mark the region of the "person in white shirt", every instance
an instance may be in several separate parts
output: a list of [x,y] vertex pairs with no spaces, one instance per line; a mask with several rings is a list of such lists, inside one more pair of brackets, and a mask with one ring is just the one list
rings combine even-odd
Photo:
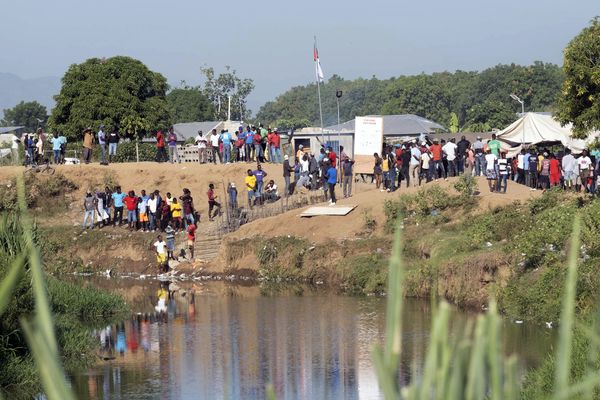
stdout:
[[561,162],[561,166],[563,171],[565,186],[567,189],[571,189],[575,184],[576,178],[575,174],[575,170],[577,166],[577,161],[573,155],[571,154],[571,150],[567,148]]
[[211,134],[210,137],[210,141],[212,153],[212,160],[215,165],[217,163],[217,159],[218,157],[221,164],[222,162],[222,157],[220,151],[219,145],[220,135],[217,134],[217,130],[213,129]]
[[[165,241],[163,240],[161,235],[158,235],[157,240],[153,245],[155,247],[157,262],[159,269],[166,271],[168,270],[167,257],[167,246]],[[165,264],[167,266],[165,269]]]
[[199,163],[203,164],[206,163],[206,156],[207,140],[204,138],[202,130],[199,130],[195,140],[196,146],[197,144],[199,159]]
[[431,155],[426,151],[422,153],[421,158],[421,171],[422,181],[424,178],[426,182],[430,182],[429,168],[429,164],[431,160]]
[[156,228],[156,220],[158,201],[154,193],[151,193],[149,198],[147,202],[147,206],[149,215],[149,230],[153,232],[155,232]]
[[[419,185],[420,179],[419,180],[420,174],[421,152],[414,141],[413,143],[412,141],[410,150],[411,156],[409,167],[409,173],[411,184],[411,186],[415,187]],[[394,166],[389,166],[392,168]]]
[[587,150],[583,150],[582,155],[577,159],[577,163],[579,168],[579,174],[581,181],[581,183],[585,190],[589,190],[588,183],[588,178],[590,177],[590,173],[592,162],[588,154]]
[[457,176],[456,156],[457,146],[453,137],[442,147],[442,151],[446,154],[447,163],[448,167],[447,170],[449,176]]
[[491,153],[490,149],[487,149],[485,157],[486,171],[486,177],[488,181],[490,192],[494,191],[497,185],[497,177],[496,168],[497,156]]
[[19,165],[19,146],[20,140],[18,136],[14,134],[13,134],[11,138],[12,143],[11,148],[11,154],[12,160],[14,165]]

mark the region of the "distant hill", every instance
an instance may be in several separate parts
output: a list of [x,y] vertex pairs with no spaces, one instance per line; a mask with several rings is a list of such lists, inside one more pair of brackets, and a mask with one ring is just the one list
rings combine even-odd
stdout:
[[4,109],[11,108],[21,101],[37,101],[48,108],[48,113],[54,105],[53,96],[59,93],[61,85],[59,77],[46,77],[31,79],[23,79],[16,75],[11,73],[6,73],[0,72],[0,116],[2,116]]

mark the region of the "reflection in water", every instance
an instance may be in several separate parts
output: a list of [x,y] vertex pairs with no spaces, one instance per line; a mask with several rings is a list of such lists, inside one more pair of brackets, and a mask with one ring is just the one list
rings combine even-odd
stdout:
[[[384,299],[348,297],[321,293],[307,293],[303,296],[281,295],[266,297],[258,295],[255,288],[235,288],[230,296],[216,295],[206,286],[197,289],[195,297],[192,290],[169,292],[163,298],[155,281],[144,289],[143,301],[136,306],[142,312],[128,320],[95,332],[101,346],[100,354],[104,361],[84,374],[72,376],[72,382],[79,398],[104,399],[264,399],[267,384],[272,384],[279,399],[361,399],[380,398],[370,354],[373,344],[382,339],[384,316]],[[420,374],[431,317],[428,302],[406,301],[404,320],[404,356],[399,374],[402,383],[408,383],[413,370]],[[511,333],[517,339],[510,349],[520,353],[523,345],[545,350],[548,342],[535,337],[535,344],[522,342],[518,333]],[[470,316],[455,311],[450,335],[462,331]],[[538,359],[526,359],[525,365]],[[510,324],[508,331],[516,327]],[[161,312],[154,311],[160,306]]]

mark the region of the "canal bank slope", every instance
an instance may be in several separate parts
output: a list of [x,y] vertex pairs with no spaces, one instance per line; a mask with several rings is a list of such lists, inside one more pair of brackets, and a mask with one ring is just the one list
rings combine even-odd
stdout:
[[[408,271],[406,295],[419,297],[438,296],[464,307],[483,308],[491,295],[498,297],[505,313],[520,319],[550,320],[556,317],[565,241],[570,231],[570,219],[575,211],[584,208],[587,215],[594,216],[596,204],[585,197],[552,193],[545,195],[509,182],[508,194],[489,193],[485,179],[477,178],[478,194],[464,197],[454,187],[458,180],[453,179],[431,183],[418,188],[402,188],[394,193],[381,192],[372,185],[359,183],[352,198],[339,200],[338,204],[358,206],[346,217],[298,217],[305,207],[250,222],[224,237],[217,259],[207,263],[193,262],[179,264],[176,268],[186,274],[256,278],[271,282],[300,281],[332,286],[351,293],[381,293],[385,290],[386,268],[391,248],[392,233],[398,215],[402,215],[404,251]],[[213,165],[140,163],[131,164],[60,166],[52,178],[39,175],[28,180],[29,205],[37,219],[48,272],[58,273],[111,271],[118,274],[134,273],[141,274],[155,273],[155,261],[151,245],[156,239],[155,234],[110,227],[85,231],[81,230],[83,194],[86,190],[119,184],[125,190],[158,189],[164,194],[168,191],[179,195],[184,186],[190,189],[201,214],[200,237],[211,222],[206,221],[207,206],[205,193],[209,183],[214,183],[221,200],[225,197],[222,187],[231,181],[243,189],[243,178],[252,164]],[[6,209],[13,204],[15,174],[22,172],[24,168],[0,168],[0,207]],[[591,294],[596,284],[593,264],[586,262],[584,286]],[[281,166],[265,164],[263,169],[282,187]],[[596,239],[590,236],[588,256],[595,261]],[[591,298],[584,292],[579,305],[586,308]],[[179,247],[185,247],[185,235],[178,235]],[[240,189],[240,204],[245,200],[245,193]]]

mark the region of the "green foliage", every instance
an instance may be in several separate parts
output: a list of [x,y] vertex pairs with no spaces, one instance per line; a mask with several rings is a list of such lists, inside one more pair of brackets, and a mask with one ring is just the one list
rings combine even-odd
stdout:
[[430,185],[422,187],[416,194],[403,194],[396,200],[386,200],[384,204],[384,213],[386,217],[386,232],[393,232],[399,218],[403,218],[406,223],[415,223],[425,219],[445,221],[445,217],[440,213],[445,210],[452,208],[463,207],[467,209],[476,202],[473,197],[466,197],[462,195],[452,195],[438,185]]
[[[18,192],[18,211],[2,215],[0,221],[0,312],[0,354],[3,366],[0,373],[0,390],[10,396],[37,397],[42,391],[45,397],[52,400],[67,400],[75,398],[66,383],[61,357],[81,360],[92,351],[92,341],[88,334],[86,339],[84,321],[93,319],[95,323],[103,323],[102,318],[124,310],[126,304],[121,300],[95,290],[77,288],[55,281],[46,286],[34,225],[27,212],[24,183],[20,178],[17,182]],[[56,313],[56,325],[51,310]]]
[[128,57],[117,56],[106,59],[91,58],[80,64],[72,64],[63,77],[61,92],[55,97],[56,105],[48,122],[51,127],[63,133],[71,141],[81,140],[83,129],[89,126],[95,129],[102,123],[109,127],[124,130],[125,121],[140,121],[137,125],[138,133],[144,133],[148,130],[168,127],[170,120],[169,110],[165,96],[168,86],[165,78],[160,74],[149,70],[142,62]]
[[238,78],[236,70],[229,66],[225,66],[225,72],[216,76],[213,66],[200,69],[205,78],[204,93],[212,104],[214,116],[210,119],[219,120],[227,120],[228,96],[231,96],[231,119],[241,121],[245,120],[252,114],[250,109],[247,106],[247,98],[254,89],[255,85],[252,79],[244,78]]
[[591,21],[590,26],[586,27],[574,38],[570,41],[564,51],[564,60],[563,67],[565,78],[559,100],[557,118],[563,124],[572,123],[574,132],[580,137],[586,137],[590,131],[600,130],[600,18],[596,17]]
[[[31,208],[41,206],[45,207],[45,212],[49,212],[57,206],[61,207],[65,206],[64,201],[64,196],[72,192],[78,188],[77,184],[69,179],[64,175],[60,173],[56,173],[47,177],[34,174],[28,174],[25,178],[25,199],[28,207]],[[16,211],[18,206],[17,195],[17,184],[16,179],[13,179],[7,184],[0,186],[0,212],[5,211]]]
[[388,259],[381,254],[366,254],[353,257],[347,260],[340,262],[338,269],[340,275],[342,288],[347,292],[353,294],[382,294],[385,290],[387,278],[387,272],[386,267]]
[[4,116],[0,123],[3,126],[24,126],[27,132],[32,132],[41,126],[41,122],[45,122],[48,117],[46,107],[36,101],[26,102],[22,101],[11,109],[3,109]]
[[276,120],[273,124],[274,127],[280,130],[289,130],[294,129],[294,130],[303,128],[308,127],[311,123],[308,119],[304,118],[293,118],[289,119],[281,118]]
[[459,122],[457,114],[455,112],[451,112],[450,115],[450,120],[448,128],[450,133],[457,133],[459,130]]
[[477,183],[475,179],[472,175],[463,174],[454,185],[455,190],[457,190],[462,196],[467,197],[474,195],[477,188]]
[[[509,98],[509,93],[516,93],[525,101],[528,110],[539,111],[552,110],[563,79],[561,69],[555,65],[538,62],[528,66],[511,65],[499,65],[480,72],[467,72],[463,71],[436,73],[430,75],[402,76],[386,80],[368,79],[345,80],[335,75],[321,86],[324,125],[329,126],[337,123],[336,90],[344,90],[344,95],[340,100],[340,117],[342,121],[352,120],[356,115],[388,114],[395,113],[414,113],[433,120],[448,127],[450,131],[459,130],[486,130],[503,127],[517,118],[516,113],[521,111],[520,105]],[[317,105],[317,89],[315,83],[294,87],[263,106],[257,114],[257,120],[272,125],[279,120],[307,120],[309,125],[315,126],[319,125],[319,111]]]
[[[114,162],[136,162],[136,144],[134,140],[129,142],[122,142],[118,144],[117,153],[113,158]],[[151,143],[138,143],[139,155],[139,161],[154,161],[156,158],[156,146]]]
[[209,100],[207,96],[198,87],[187,87],[177,88],[170,91],[166,97],[174,123],[179,123],[205,121],[213,119],[215,114],[214,106]]

